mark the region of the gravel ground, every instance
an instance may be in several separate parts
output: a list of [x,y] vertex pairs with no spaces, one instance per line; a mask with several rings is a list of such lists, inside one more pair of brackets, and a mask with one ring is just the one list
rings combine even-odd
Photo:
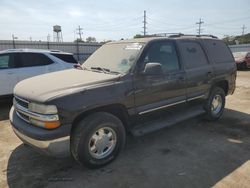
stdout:
[[19,139],[14,135],[9,123],[8,114],[11,105],[11,101],[1,101],[0,107],[0,187],[22,188],[35,187],[113,187],[117,188],[136,187],[209,187],[213,186],[218,187],[249,187],[250,183],[250,136],[250,71],[239,71],[237,79],[237,88],[234,95],[227,97],[226,109],[222,118],[216,122],[208,122],[197,117],[163,130],[140,137],[135,137],[129,136],[125,150],[121,154],[113,163],[103,168],[96,170],[90,170],[80,166],[74,162],[71,158],[61,159],[56,159],[40,155],[35,152],[28,147],[23,145]]

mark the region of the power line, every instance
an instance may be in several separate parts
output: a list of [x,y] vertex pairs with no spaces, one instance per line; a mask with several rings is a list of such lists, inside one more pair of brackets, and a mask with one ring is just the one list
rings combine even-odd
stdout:
[[82,33],[83,28],[80,27],[80,24],[76,30],[78,31],[77,34],[78,34],[80,38],[79,37],[80,41],[82,41],[82,37],[83,31]]
[[241,27],[242,31],[242,35],[246,34],[245,33],[246,26],[244,25]]
[[246,16],[248,17],[243,17],[234,19],[228,20],[217,22],[206,24],[204,24],[204,26],[217,25],[219,25],[227,23],[240,21],[248,19],[250,19],[250,16]]
[[201,34],[202,28],[201,30],[201,25],[204,24],[204,20],[203,22],[201,18],[198,20],[200,21],[195,23],[198,25],[198,31],[197,29],[199,36]]

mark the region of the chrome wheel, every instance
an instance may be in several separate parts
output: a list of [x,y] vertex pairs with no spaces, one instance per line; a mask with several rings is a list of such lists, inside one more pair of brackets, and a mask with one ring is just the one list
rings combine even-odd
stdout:
[[97,159],[102,159],[108,156],[114,149],[116,145],[117,139],[116,133],[115,132],[112,128],[108,127],[104,127],[99,129],[91,136],[89,143],[89,151],[92,157],[96,158]]
[[221,111],[222,107],[222,102],[223,104],[222,99],[222,97],[221,96],[217,94],[218,95],[215,95],[212,101],[211,108],[212,113],[216,115],[217,114]]

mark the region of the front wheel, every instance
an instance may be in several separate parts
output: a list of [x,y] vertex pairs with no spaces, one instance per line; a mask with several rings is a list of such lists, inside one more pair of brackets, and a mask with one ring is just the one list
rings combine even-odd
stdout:
[[87,117],[78,123],[77,127],[73,131],[71,135],[71,152],[76,161],[90,168],[98,168],[105,165],[109,163],[116,158],[119,153],[123,147],[125,143],[125,130],[123,125],[121,121],[116,117],[111,114],[104,112],[97,112]]
[[213,121],[219,119],[222,115],[224,110],[225,104],[225,93],[223,89],[219,87],[214,87],[210,93],[209,97],[206,102],[205,107],[207,118],[209,120]]

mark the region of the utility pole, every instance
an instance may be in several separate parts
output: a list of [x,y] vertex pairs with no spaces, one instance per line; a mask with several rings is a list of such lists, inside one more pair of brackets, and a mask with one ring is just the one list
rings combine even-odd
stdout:
[[15,43],[15,39],[16,39],[18,38],[13,35],[15,34],[12,34],[13,46],[14,50],[16,48]]
[[76,30],[78,31],[77,34],[79,34],[79,35],[80,39],[79,37],[80,41],[82,41],[82,37],[83,31],[82,33],[83,28],[80,27],[80,24]]
[[242,35],[244,35],[245,34],[246,26],[244,25],[241,27],[242,31]]
[[198,35],[200,35],[202,31],[201,26],[203,23],[204,25],[204,20],[203,22],[201,18],[198,20],[200,21],[195,23],[200,26],[198,26],[198,28],[197,32],[198,30]]
[[143,27],[143,35],[146,36],[147,32],[147,23],[146,18],[147,20],[146,11],[147,10],[144,10],[144,14]]
[[50,34],[48,34],[47,37],[47,48],[50,49],[50,43],[49,45],[50,41]]

